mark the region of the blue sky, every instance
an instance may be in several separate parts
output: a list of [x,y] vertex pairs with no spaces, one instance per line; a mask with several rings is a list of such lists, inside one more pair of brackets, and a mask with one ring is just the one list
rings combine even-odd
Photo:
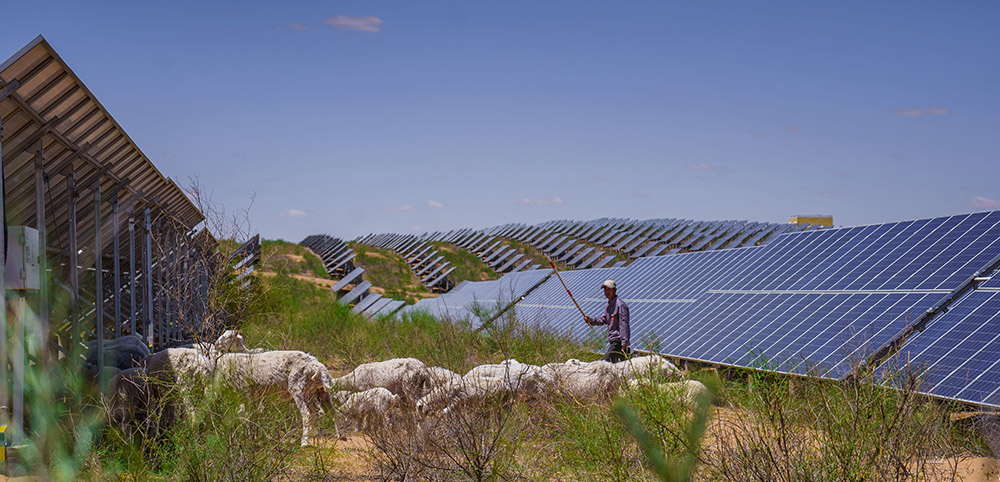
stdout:
[[371,232],[407,232],[598,217],[729,219],[782,222],[794,214],[832,214],[837,225],[866,224],[1000,208],[1000,4],[993,2],[555,2],[212,2],[1,2],[0,57],[6,58],[38,34],[43,34],[162,171],[183,186],[195,175],[229,211],[251,206],[252,227],[266,237],[298,241],[313,232],[351,238]]

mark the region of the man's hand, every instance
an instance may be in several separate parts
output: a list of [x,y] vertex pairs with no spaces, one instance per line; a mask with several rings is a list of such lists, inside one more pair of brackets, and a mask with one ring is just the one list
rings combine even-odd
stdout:
[[585,323],[592,326],[592,319],[588,316],[585,315],[584,318]]

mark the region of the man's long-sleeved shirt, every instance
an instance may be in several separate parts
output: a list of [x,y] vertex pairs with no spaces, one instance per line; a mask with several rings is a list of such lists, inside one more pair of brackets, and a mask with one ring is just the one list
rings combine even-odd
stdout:
[[608,325],[608,339],[610,343],[620,339],[623,346],[630,346],[630,329],[629,310],[625,302],[624,303],[617,295],[610,299],[604,312],[598,317],[593,317],[593,324],[598,325]]

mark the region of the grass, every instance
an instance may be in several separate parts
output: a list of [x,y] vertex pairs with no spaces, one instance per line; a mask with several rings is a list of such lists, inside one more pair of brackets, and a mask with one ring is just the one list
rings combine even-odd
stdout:
[[277,273],[295,274],[322,278],[329,278],[320,258],[307,248],[303,246],[281,240],[266,240],[261,242],[263,265],[262,270]]
[[[420,480],[657,480],[947,480],[954,466],[933,461],[988,453],[975,428],[952,423],[946,406],[915,394],[920,380],[910,377],[899,391],[868,384],[793,378],[759,371],[735,370],[690,372],[686,377],[703,381],[715,394],[715,406],[693,411],[678,402],[678,394],[655,384],[621,390],[616,400],[498,400],[422,424],[408,418],[381,433],[398,443],[372,455],[370,473],[389,468],[423,471]],[[340,373],[361,363],[407,356],[462,373],[477,365],[512,358],[537,365],[574,358],[596,360],[598,345],[581,346],[539,326],[524,325],[509,311],[487,329],[476,333],[470,326],[414,312],[399,320],[387,318],[368,320],[337,304],[328,291],[295,277],[289,268],[262,279],[260,292],[240,325],[249,346],[308,351]],[[355,478],[331,461],[343,450],[336,447],[297,448],[296,410],[280,398],[250,398],[245,394],[222,390],[198,402],[198,416],[147,439],[131,437],[113,427],[105,427],[83,478],[102,480],[334,480]],[[418,459],[434,466],[414,467],[411,462]],[[254,456],[259,453],[271,454],[266,460]]]
[[502,361],[505,349],[518,360],[531,363],[545,363],[554,359],[593,358],[596,354],[544,330],[521,330],[510,328],[492,336],[488,333],[476,333],[463,323],[442,321],[423,313],[408,314],[402,321],[384,317],[370,321],[335,302],[329,292],[290,276],[281,274],[267,278],[267,290],[258,309],[248,317],[242,328],[248,344],[274,349],[297,349],[313,353],[329,365],[347,368],[361,363],[397,357],[415,357],[429,364],[464,372],[477,364]]
[[373,285],[373,291],[377,291],[386,296],[398,299],[405,299],[408,303],[412,303],[421,298],[433,296],[430,290],[423,286],[404,259],[393,251],[377,248],[359,243],[351,242],[349,244],[356,254],[354,261],[356,265],[366,269],[362,277]]
[[456,285],[464,281],[482,281],[499,279],[499,275],[495,272],[472,253],[451,243],[439,242],[431,242],[435,249],[439,251],[439,255],[443,256],[445,261],[449,262],[456,269],[448,276]]

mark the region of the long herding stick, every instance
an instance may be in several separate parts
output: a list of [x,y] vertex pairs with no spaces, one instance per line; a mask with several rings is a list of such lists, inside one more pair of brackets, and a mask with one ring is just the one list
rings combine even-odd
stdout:
[[547,258],[550,263],[550,265],[560,281],[569,296],[580,313],[584,317],[585,321],[587,317],[575,299],[565,283],[562,278],[551,259],[547,257]]

